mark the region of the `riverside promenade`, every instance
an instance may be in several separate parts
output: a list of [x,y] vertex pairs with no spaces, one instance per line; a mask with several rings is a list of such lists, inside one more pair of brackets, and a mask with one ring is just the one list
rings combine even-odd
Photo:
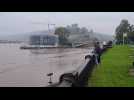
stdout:
[[[96,58],[94,53],[94,49],[90,54],[87,55],[83,58],[87,61],[84,63],[83,64],[83,65],[76,69],[62,74],[59,79],[59,82],[55,83],[49,85],[49,87],[87,87],[88,85],[88,78],[90,77],[93,70],[96,65]],[[103,45],[102,50],[102,54],[106,52],[109,48],[112,48],[112,46],[111,42],[109,42],[105,45]],[[51,76],[50,78],[50,84],[51,82]],[[50,73],[49,76],[53,74],[51,73]]]
[[116,45],[112,48],[110,49],[102,55],[101,60],[102,58],[102,63],[96,67],[94,69],[92,73],[91,77],[89,77],[88,84],[89,87],[134,87],[134,68],[132,64],[132,63],[134,60],[134,47],[127,45]]

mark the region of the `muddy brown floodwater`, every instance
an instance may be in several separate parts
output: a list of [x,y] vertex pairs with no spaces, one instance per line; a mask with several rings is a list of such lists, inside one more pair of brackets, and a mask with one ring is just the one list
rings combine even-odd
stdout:
[[75,69],[83,65],[85,61],[84,56],[90,53],[91,50],[89,49],[77,49],[73,48],[59,49],[51,49],[33,50],[21,50],[20,48],[20,44],[0,44],[0,87],[34,87],[47,86],[48,84],[49,78],[47,75],[48,73],[53,72],[54,74],[52,77],[52,81],[54,82],[58,82],[59,78],[59,76],[65,72],[67,72]]

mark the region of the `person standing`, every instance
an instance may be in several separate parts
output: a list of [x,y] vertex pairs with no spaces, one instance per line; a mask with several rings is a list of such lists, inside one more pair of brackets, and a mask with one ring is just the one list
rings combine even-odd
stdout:
[[94,46],[94,50],[97,62],[96,60],[96,64],[102,63],[101,62],[101,50],[100,43],[98,42],[96,42]]

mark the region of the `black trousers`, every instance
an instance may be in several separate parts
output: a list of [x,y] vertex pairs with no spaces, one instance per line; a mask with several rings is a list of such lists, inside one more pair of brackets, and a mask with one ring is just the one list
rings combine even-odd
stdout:
[[98,54],[98,59],[97,57],[98,63],[101,63],[101,56],[102,55]]

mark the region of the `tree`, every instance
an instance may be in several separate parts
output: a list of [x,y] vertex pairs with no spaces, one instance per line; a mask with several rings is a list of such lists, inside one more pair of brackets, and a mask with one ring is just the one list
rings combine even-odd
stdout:
[[59,39],[59,44],[61,45],[65,45],[69,43],[68,40],[68,39],[70,32],[64,27],[60,27],[55,30],[55,34],[58,35]]
[[120,24],[116,29],[116,37],[117,43],[122,43],[123,39],[122,41],[123,38],[123,33],[127,33],[127,37],[124,37],[125,38],[125,42],[128,42],[126,43],[130,42],[134,42],[134,25],[130,25],[128,21],[129,20],[122,20]]
[[116,28],[115,32],[116,36],[116,39],[118,43],[122,43],[123,39],[123,35],[124,33],[128,33],[132,31],[130,30],[132,30],[130,25],[128,21],[129,20],[124,19],[122,20],[121,21],[120,25]]

